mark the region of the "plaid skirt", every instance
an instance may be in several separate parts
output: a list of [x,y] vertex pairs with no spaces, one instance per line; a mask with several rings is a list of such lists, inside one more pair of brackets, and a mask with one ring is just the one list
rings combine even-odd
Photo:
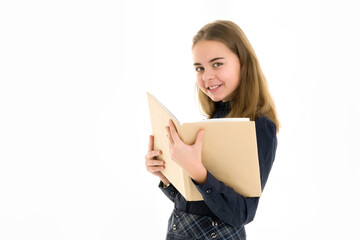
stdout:
[[185,212],[174,209],[172,213],[168,222],[168,226],[166,239],[170,240],[207,239],[236,240],[246,240],[246,235],[244,227],[239,228],[233,227],[227,224],[218,218],[213,217],[190,214]]

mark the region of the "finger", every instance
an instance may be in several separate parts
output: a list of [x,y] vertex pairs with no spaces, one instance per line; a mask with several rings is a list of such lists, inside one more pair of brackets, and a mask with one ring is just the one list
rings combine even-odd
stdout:
[[169,138],[170,145],[173,145],[174,144],[174,140],[170,131],[170,129],[168,125],[166,128],[167,134],[168,140]]
[[154,167],[147,167],[147,170],[150,172],[155,173],[153,172],[158,172],[163,170],[166,168],[163,166],[158,166]]
[[170,132],[174,142],[176,142],[180,140],[180,139],[178,135],[176,127],[171,119],[170,121],[169,119],[169,124]]
[[148,150],[148,151],[152,151],[154,148],[154,139],[153,135],[150,135],[149,139]]
[[161,160],[148,160],[147,162],[147,166],[149,167],[164,166],[165,164],[165,162]]
[[152,159],[157,156],[161,155],[163,153],[160,151],[149,151],[147,155],[146,154],[145,159],[149,160]]
[[204,135],[204,130],[200,130],[197,135],[196,142],[195,140],[195,145],[199,145],[201,148],[202,144]]

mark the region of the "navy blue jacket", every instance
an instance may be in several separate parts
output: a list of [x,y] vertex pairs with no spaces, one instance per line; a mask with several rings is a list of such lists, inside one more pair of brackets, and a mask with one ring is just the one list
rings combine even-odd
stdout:
[[[173,185],[163,189],[163,182],[158,185],[168,198],[174,202],[176,209],[193,214],[217,217],[229,224],[235,227],[241,227],[250,222],[254,219],[259,200],[259,197],[245,197],[235,192],[232,188],[227,186],[222,182],[218,180],[208,171],[207,180],[204,184],[199,185],[194,184],[202,195],[204,199],[203,201],[186,201]],[[276,127],[274,123],[266,117],[256,118],[255,122],[257,142],[260,173],[262,190],[263,190],[269,175],[275,156],[277,146]],[[213,118],[221,118],[226,117],[230,110],[229,103],[224,103],[220,101],[216,105],[216,111]]]

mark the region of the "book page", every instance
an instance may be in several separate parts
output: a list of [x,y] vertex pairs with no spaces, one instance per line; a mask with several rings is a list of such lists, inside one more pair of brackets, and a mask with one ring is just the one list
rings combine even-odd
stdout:
[[172,118],[173,118],[180,124],[182,123],[176,118],[174,114],[172,114],[172,112],[167,109],[156,97],[149,93],[146,93],[156,100],[157,103],[161,105],[161,107],[163,107],[167,112],[168,113],[170,114]]
[[251,119],[247,118],[215,118],[211,119],[207,119],[200,121],[195,121],[198,122],[233,122],[244,121],[248,121]]

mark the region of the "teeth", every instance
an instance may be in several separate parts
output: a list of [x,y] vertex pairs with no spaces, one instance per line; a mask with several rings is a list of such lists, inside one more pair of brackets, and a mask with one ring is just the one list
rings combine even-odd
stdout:
[[217,86],[207,87],[211,90],[212,90],[219,87],[221,85],[215,85]]

